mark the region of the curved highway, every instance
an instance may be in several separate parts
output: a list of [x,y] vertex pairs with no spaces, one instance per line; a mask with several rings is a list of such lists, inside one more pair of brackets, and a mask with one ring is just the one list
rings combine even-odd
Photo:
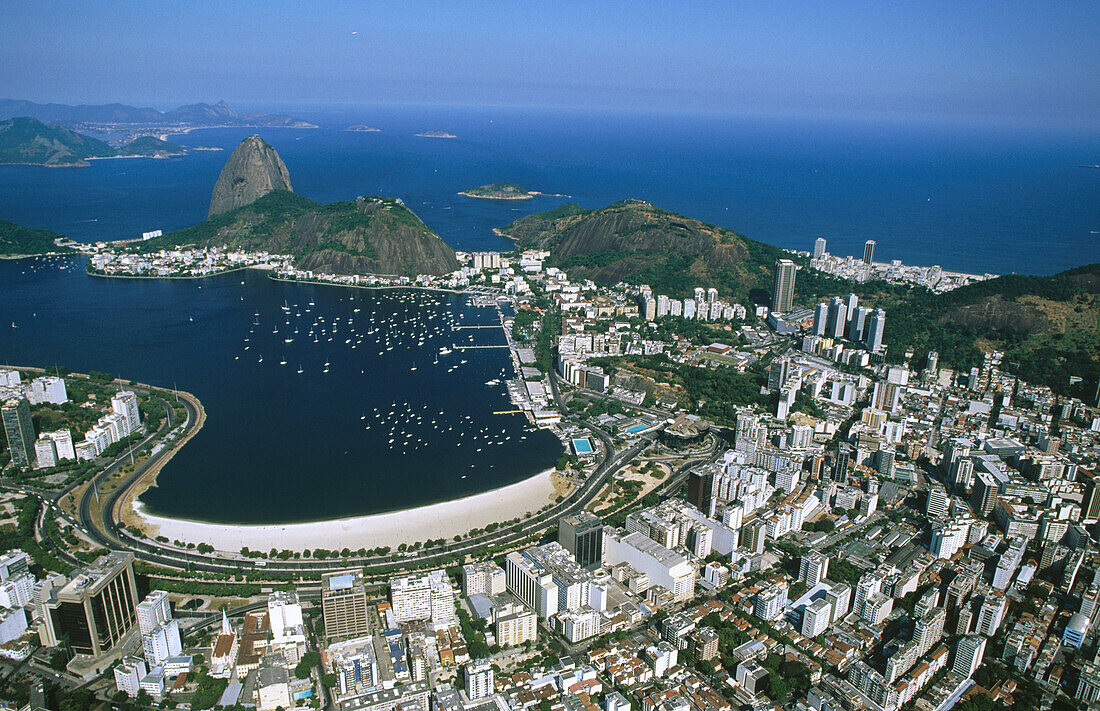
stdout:
[[[611,435],[591,423],[572,421],[588,430],[603,443],[603,455],[596,469],[566,498],[516,525],[446,543],[441,546],[402,554],[324,559],[256,559],[220,551],[204,554],[133,537],[119,525],[113,516],[119,501],[148,471],[182,444],[176,443],[158,448],[113,490],[100,496],[103,504],[98,516],[92,513],[97,487],[125,464],[125,454],[94,478],[92,486],[87,487],[77,503],[78,524],[90,538],[103,547],[133,551],[137,560],[166,568],[214,573],[247,573],[260,580],[266,572],[284,576],[318,577],[321,573],[355,567],[364,568],[369,575],[372,570],[404,565],[417,567],[483,551],[488,547],[517,544],[552,525],[561,517],[581,510],[591,502],[616,471],[631,461],[652,444],[656,433],[649,433],[618,453]],[[198,424],[198,409],[189,397],[182,397],[188,417],[182,426],[186,436],[193,434]],[[693,459],[676,470],[656,491],[667,491],[678,485],[686,475],[686,469],[700,459]],[[551,392],[561,412],[567,412],[556,373],[550,373]],[[32,491],[53,505],[76,487],[71,487],[61,492]],[[43,540],[55,552],[74,564],[78,562],[59,545],[43,536]],[[134,447],[139,448],[168,433],[166,422],[157,432],[151,434]],[[47,504],[42,514],[47,516],[53,509]],[[718,449],[711,448],[710,457]]]

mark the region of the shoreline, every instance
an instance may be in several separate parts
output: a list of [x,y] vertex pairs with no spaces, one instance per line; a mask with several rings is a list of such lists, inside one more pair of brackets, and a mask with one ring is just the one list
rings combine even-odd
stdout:
[[493,523],[525,517],[552,503],[558,494],[550,478],[555,470],[551,468],[513,484],[457,499],[391,512],[308,522],[281,524],[222,524],[162,516],[148,512],[137,498],[127,495],[121,517],[136,519],[147,536],[151,538],[158,535],[187,542],[204,542],[223,552],[238,553],[242,547],[266,552],[277,539],[280,550],[300,551],[317,548],[370,548],[408,544],[441,538],[448,540]]

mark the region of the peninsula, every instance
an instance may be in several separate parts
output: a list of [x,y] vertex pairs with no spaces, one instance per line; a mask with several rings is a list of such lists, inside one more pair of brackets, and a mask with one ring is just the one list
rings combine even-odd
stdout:
[[71,245],[72,241],[62,235],[48,230],[25,227],[0,219],[0,257],[9,259],[50,254],[70,254],[76,251]]
[[82,134],[60,125],[49,125],[30,117],[19,117],[0,121],[0,164],[26,164],[50,167],[87,167],[92,159],[127,157],[148,157],[159,158],[183,155],[187,150],[183,147],[152,136],[145,136],[117,146]]
[[201,248],[226,247],[230,249],[290,256],[297,270],[339,275],[398,275],[407,277],[448,274],[459,267],[454,251],[397,198],[362,196],[352,200],[323,205],[291,192],[290,174],[275,149],[257,135],[246,138],[230,156],[213,190],[208,219],[201,224],[130,245],[128,251],[148,254],[189,245]]

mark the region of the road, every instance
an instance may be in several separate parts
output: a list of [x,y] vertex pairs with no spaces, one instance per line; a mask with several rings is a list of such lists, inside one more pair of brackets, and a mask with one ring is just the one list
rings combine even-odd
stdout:
[[[399,562],[412,566],[450,562],[456,557],[479,553],[489,547],[517,544],[555,524],[559,518],[583,510],[618,470],[644,452],[655,440],[658,432],[651,432],[637,439],[625,450],[617,451],[611,434],[591,423],[573,420],[575,424],[588,430],[603,443],[602,458],[596,468],[570,496],[512,527],[480,534],[401,556],[355,556],[334,559],[260,560],[222,551],[204,554],[134,537],[121,528],[113,516],[117,503],[136,482],[172,452],[172,446],[162,447],[134,469],[122,483],[106,494],[100,494],[102,505],[99,516],[93,514],[93,503],[99,486],[126,464],[127,456],[122,456],[97,475],[78,501],[76,521],[53,506],[76,487],[59,492],[22,488],[48,502],[40,517],[61,514],[77,525],[97,544],[105,548],[131,550],[139,561],[177,570],[230,574],[245,573],[251,578],[263,580],[263,573],[314,578],[325,572],[361,566],[370,575],[371,569],[388,568]],[[199,421],[197,408],[189,398],[181,398],[187,417],[182,430],[191,433]],[[561,412],[567,412],[556,374],[552,372],[549,378],[554,399]],[[44,539],[44,543],[57,555],[75,565],[80,563],[55,541]],[[167,421],[158,431],[147,436],[135,449],[168,434]],[[657,491],[668,490],[677,484],[685,467],[681,467]]]

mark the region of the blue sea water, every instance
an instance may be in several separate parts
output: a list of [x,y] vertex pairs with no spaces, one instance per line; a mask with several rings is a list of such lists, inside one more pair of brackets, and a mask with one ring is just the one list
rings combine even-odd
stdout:
[[[1100,259],[1100,170],[1080,166],[1100,162],[1098,136],[971,130],[869,123],[845,124],[637,114],[392,107],[312,110],[283,108],[323,126],[316,130],[260,130],[285,160],[296,192],[324,203],[369,194],[400,197],[453,247],[468,250],[508,248],[491,228],[568,201],[595,208],[631,196],[789,248],[808,250],[823,235],[834,254],[861,254],[865,239],[877,240],[876,258],[969,271],[1051,273]],[[441,500],[510,484],[553,464],[562,446],[549,432],[530,432],[519,417],[491,414],[508,407],[504,387],[485,384],[513,374],[505,350],[438,352],[472,332],[448,330],[450,325],[488,320],[491,314],[458,298],[407,292],[371,292],[275,283],[257,272],[184,282],[102,280],[85,276],[79,259],[0,262],[0,362],[101,370],[197,394],[207,408],[207,426],[162,472],[158,485],[142,498],[157,513],[212,521],[285,522],[378,512]],[[186,145],[223,147],[170,160],[128,159],[97,161],[85,170],[0,166],[0,219],[59,231],[81,241],[130,238],[150,229],[177,229],[202,221],[220,167],[248,129],[210,129],[175,138]],[[462,189],[499,180],[567,196],[512,202],[479,201],[456,195]],[[340,320],[332,341],[302,337],[320,318]],[[434,128],[451,131],[456,139],[422,138],[413,134]],[[360,122],[379,127],[378,134],[341,131]]]
[[[832,254],[861,254],[864,240],[877,240],[876,258],[976,272],[1049,274],[1100,259],[1100,170],[1080,166],[1100,163],[1100,132],[1089,135],[883,123],[840,123],[657,114],[393,107],[314,111],[281,107],[323,126],[317,130],[259,130],[286,161],[296,193],[324,202],[371,194],[400,197],[451,245],[462,250],[507,247],[491,230],[518,217],[568,201],[595,208],[630,196],[788,248],[810,250],[816,237],[826,237]],[[152,229],[176,229],[204,219],[211,189],[229,152],[251,129],[210,129],[175,138],[183,144],[222,147],[223,151],[193,153],[179,160],[110,159],[79,170],[0,166],[0,219],[57,230],[79,240],[118,239]],[[570,195],[570,199],[543,197],[518,203],[471,200],[455,194],[469,186],[507,180],[541,192]],[[414,133],[434,128],[450,131],[457,139],[421,138]],[[375,125],[378,134],[339,130],[357,122]]]

